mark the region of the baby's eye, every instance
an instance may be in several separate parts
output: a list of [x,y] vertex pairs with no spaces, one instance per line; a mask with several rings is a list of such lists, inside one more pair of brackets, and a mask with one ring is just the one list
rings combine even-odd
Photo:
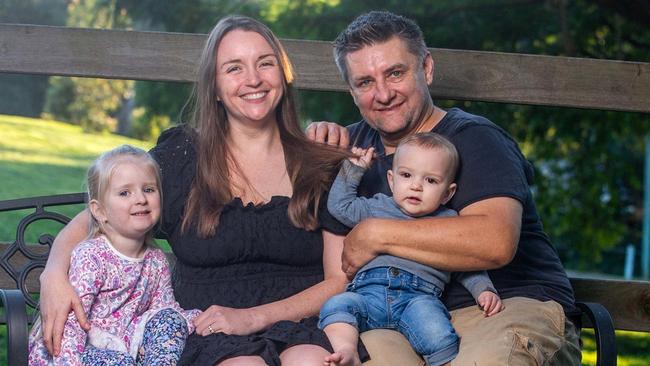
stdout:
[[129,195],[129,191],[127,190],[123,190],[118,192],[119,196],[127,197]]
[[433,178],[429,178],[431,177],[427,178],[426,179],[427,183],[431,184],[435,184],[436,182],[437,181]]
[[400,173],[401,176],[405,178],[410,178],[411,176],[411,174],[407,172],[404,172]]

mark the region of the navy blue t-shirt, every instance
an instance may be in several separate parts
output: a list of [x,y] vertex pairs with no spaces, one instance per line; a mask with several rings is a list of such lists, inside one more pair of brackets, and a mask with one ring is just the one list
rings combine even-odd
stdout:
[[[502,298],[521,296],[545,301],[554,300],[563,306],[567,316],[575,318],[581,313],[576,307],[572,288],[555,249],[544,231],[529,188],[533,178],[533,169],[519,149],[518,145],[504,130],[485,118],[467,113],[457,108],[449,110],[432,131],[448,138],[456,147],[460,156],[460,165],[456,179],[457,191],[447,206],[459,212],[472,203],[494,197],[510,197],[519,201],[523,207],[521,234],[516,254],[511,263],[499,269],[487,271]],[[379,133],[362,120],[349,127],[353,144],[365,148],[373,146],[379,157],[365,174],[359,187],[359,194],[368,197],[378,193],[391,194],[387,182],[386,171],[391,168],[393,155],[386,155]],[[453,280],[446,289],[443,299],[447,307],[452,310],[476,304],[468,291]]]

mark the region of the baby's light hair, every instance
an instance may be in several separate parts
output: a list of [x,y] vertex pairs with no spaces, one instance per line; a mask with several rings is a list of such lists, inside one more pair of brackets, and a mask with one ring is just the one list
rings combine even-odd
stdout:
[[[102,204],[113,174],[119,164],[126,161],[137,161],[143,164],[144,169],[151,169],[154,173],[156,180],[156,186],[157,190],[161,196],[160,201],[162,207],[162,195],[160,170],[157,163],[149,153],[142,149],[130,145],[124,144],[102,154],[97,158],[94,161],[88,169],[87,174],[86,185],[88,197],[88,202],[95,200]],[[91,217],[89,231],[89,238],[93,238],[102,233],[102,225],[91,213]],[[145,243],[148,246],[154,246],[153,233],[153,229],[146,234]]]
[[433,150],[434,149],[442,149],[448,152],[449,160],[449,166],[448,173],[450,178],[449,181],[450,183],[455,181],[456,176],[460,161],[458,152],[453,143],[443,136],[433,132],[427,132],[423,133],[418,133],[410,135],[401,140],[396,149],[395,155],[399,154],[400,147],[408,145],[421,147],[421,148]]

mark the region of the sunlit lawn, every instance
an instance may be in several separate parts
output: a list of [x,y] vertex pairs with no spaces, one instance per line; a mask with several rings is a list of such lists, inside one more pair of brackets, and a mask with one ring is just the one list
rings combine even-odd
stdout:
[[[617,362],[618,366],[646,366],[650,365],[650,333],[633,332],[625,331],[616,331],[616,339],[618,355]],[[585,329],[582,336],[583,344],[583,365],[596,365],[596,348],[593,330],[589,329]]]
[[[79,127],[58,122],[12,116],[0,115],[0,200],[84,191],[83,182],[85,171],[90,162],[102,152],[119,145],[126,143],[148,149],[152,144],[109,134],[84,134]],[[642,366],[650,365],[650,333],[617,332],[617,345],[619,353],[618,366]],[[0,242],[14,241],[16,224],[25,213],[0,213]],[[592,331],[586,329],[583,336],[583,365],[595,365],[595,345]],[[6,364],[6,351],[5,328],[0,328],[0,365]],[[82,207],[76,207],[61,211],[67,214],[73,214]],[[42,230],[38,227],[31,236],[35,238]]]
[[[83,182],[86,169],[92,160],[102,152],[119,145],[127,143],[146,149],[150,148],[152,144],[111,134],[84,134],[80,127],[59,122],[13,116],[0,115],[0,183],[0,200],[56,194],[79,192],[84,190]],[[0,241],[9,241],[14,238],[16,224],[25,212],[12,212],[10,213],[0,213]],[[62,213],[70,214],[79,211],[81,207],[61,208]],[[34,230],[41,230],[37,225]],[[53,227],[51,223],[45,227]]]

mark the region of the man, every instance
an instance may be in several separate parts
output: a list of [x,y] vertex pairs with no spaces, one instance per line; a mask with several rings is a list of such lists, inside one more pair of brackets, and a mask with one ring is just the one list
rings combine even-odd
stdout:
[[[444,294],[445,304],[451,310],[452,322],[461,339],[460,353],[451,365],[528,365],[535,364],[580,365],[579,329],[579,310],[575,307],[572,289],[556,252],[543,230],[529,187],[532,180],[532,169],[515,142],[507,133],[486,119],[454,108],[447,111],[435,106],[427,88],[433,80],[434,62],[423,40],[421,30],[413,21],[391,13],[374,11],[357,17],[335,40],[336,63],[364,120],[349,127],[351,142],[362,148],[375,147],[378,157],[363,179],[359,188],[362,195],[371,196],[378,192],[389,193],[385,171],[390,168],[395,147],[402,138],[413,133],[431,131],[444,135],[454,143],[460,154],[461,166],[457,177],[458,191],[447,205],[460,214],[456,217],[404,221],[387,219],[368,219],[356,226],[346,238],[343,256],[343,269],[349,277],[378,254],[390,254],[449,271],[470,271],[487,269],[505,304],[505,311],[493,317],[484,317],[482,311],[475,306],[471,297],[458,283],[452,282]],[[366,334],[363,338],[376,362],[397,354],[384,334]],[[323,140],[331,124],[310,125],[307,134]]]

